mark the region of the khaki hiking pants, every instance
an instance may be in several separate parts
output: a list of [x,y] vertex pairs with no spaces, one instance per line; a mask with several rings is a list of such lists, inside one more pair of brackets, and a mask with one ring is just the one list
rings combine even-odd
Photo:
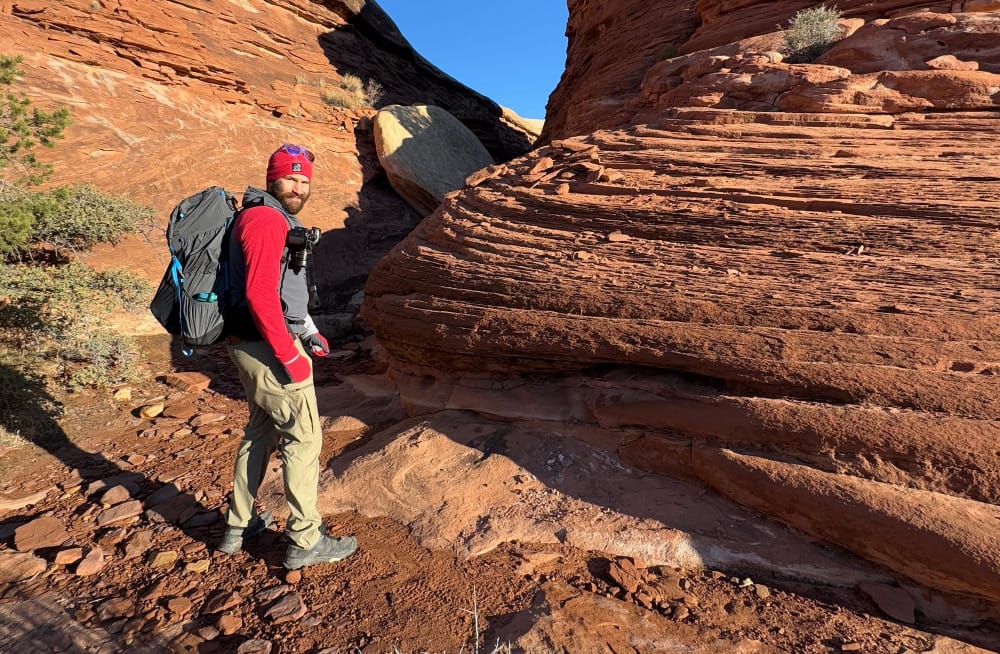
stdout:
[[[282,384],[288,377],[265,340],[230,343],[227,350],[238,370],[249,403],[249,421],[235,459],[233,493],[227,517],[227,526],[245,528],[254,517],[254,501],[266,472],[269,459],[275,449],[279,450],[282,463],[284,490],[291,513],[286,525],[286,534],[295,545],[309,549],[319,541],[321,517],[317,509],[319,462],[322,439],[313,378],[294,384]],[[297,339],[296,344],[302,356],[310,359]]]

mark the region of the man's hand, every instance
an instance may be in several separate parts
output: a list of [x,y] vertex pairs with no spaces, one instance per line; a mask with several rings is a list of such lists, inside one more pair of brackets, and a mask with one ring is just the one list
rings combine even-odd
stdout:
[[314,357],[324,357],[331,351],[327,339],[320,334],[311,316],[307,315],[304,320],[305,331],[300,335],[300,340]]
[[293,384],[305,381],[309,378],[312,372],[311,366],[308,359],[296,353],[295,357],[287,361],[281,362]]
[[318,332],[305,336],[300,337],[303,343],[309,350],[312,355],[316,357],[324,357],[331,351],[327,340]]

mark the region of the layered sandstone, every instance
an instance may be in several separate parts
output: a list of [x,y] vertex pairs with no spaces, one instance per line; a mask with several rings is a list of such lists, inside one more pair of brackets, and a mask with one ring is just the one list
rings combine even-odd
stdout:
[[798,10],[817,4],[810,2],[753,2],[723,3],[716,0],[625,3],[626,8],[579,0],[570,2],[569,50],[566,70],[550,101],[542,141],[651,120],[671,107],[698,106],[744,110],[873,113],[896,114],[917,110],[992,110],[1000,107],[1000,3],[995,0],[967,0],[963,2],[841,2],[841,40],[812,66],[784,63],[779,52],[784,41],[781,31]]
[[571,1],[568,70],[550,101],[542,147],[527,157],[476,173],[377,267],[369,281],[364,313],[385,346],[406,406],[414,413],[446,409],[474,410],[510,418],[595,426],[606,431],[602,444],[636,467],[704,483],[723,495],[885,567],[902,578],[951,594],[978,598],[995,615],[1000,608],[1000,465],[995,446],[1000,436],[1000,242],[997,218],[1000,213],[1000,7],[992,3],[844,3],[839,41],[814,64],[785,63],[779,26],[808,3],[604,3]]

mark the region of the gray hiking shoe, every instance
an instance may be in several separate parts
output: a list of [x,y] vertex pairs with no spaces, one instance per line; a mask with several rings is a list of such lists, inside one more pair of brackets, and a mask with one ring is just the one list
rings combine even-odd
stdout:
[[233,554],[242,548],[246,539],[258,536],[270,526],[273,522],[273,518],[269,512],[264,512],[254,517],[246,528],[231,527],[227,527],[222,539],[216,549],[226,554]]
[[352,536],[347,536],[336,538],[329,535],[325,529],[321,529],[319,542],[310,549],[305,549],[293,544],[289,544],[283,566],[287,569],[294,570],[318,563],[328,563],[342,560],[354,553],[357,549],[357,539]]

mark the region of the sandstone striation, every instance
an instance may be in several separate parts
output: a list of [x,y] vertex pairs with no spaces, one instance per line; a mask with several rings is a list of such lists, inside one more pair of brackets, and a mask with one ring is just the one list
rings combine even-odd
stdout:
[[[646,3],[631,1],[623,10],[602,8],[602,3],[571,1],[567,69],[551,98],[541,141],[652,120],[671,108],[696,106],[757,111],[771,111],[898,114],[926,110],[993,110],[1000,106],[1000,4],[992,0],[945,3],[851,1],[836,4],[842,15],[839,41],[813,65],[793,64],[782,61],[783,30],[797,11],[818,4],[810,2],[755,2],[727,3],[710,0]],[[620,48],[621,43],[640,43],[638,47]]]
[[[1000,433],[1000,295],[996,283],[1000,254],[996,218],[1000,205],[999,149],[1000,113],[866,114],[755,112],[680,107],[650,124],[554,142],[529,156],[477,174],[379,264],[369,281],[364,314],[385,345],[406,406],[418,413],[442,408],[471,409],[522,418],[590,423],[632,437],[605,443],[629,463],[650,471],[695,479],[736,500],[933,588],[998,602],[1000,469],[994,449]],[[562,392],[565,412],[532,413],[530,397]],[[501,400],[519,386],[548,379],[518,402]]]

